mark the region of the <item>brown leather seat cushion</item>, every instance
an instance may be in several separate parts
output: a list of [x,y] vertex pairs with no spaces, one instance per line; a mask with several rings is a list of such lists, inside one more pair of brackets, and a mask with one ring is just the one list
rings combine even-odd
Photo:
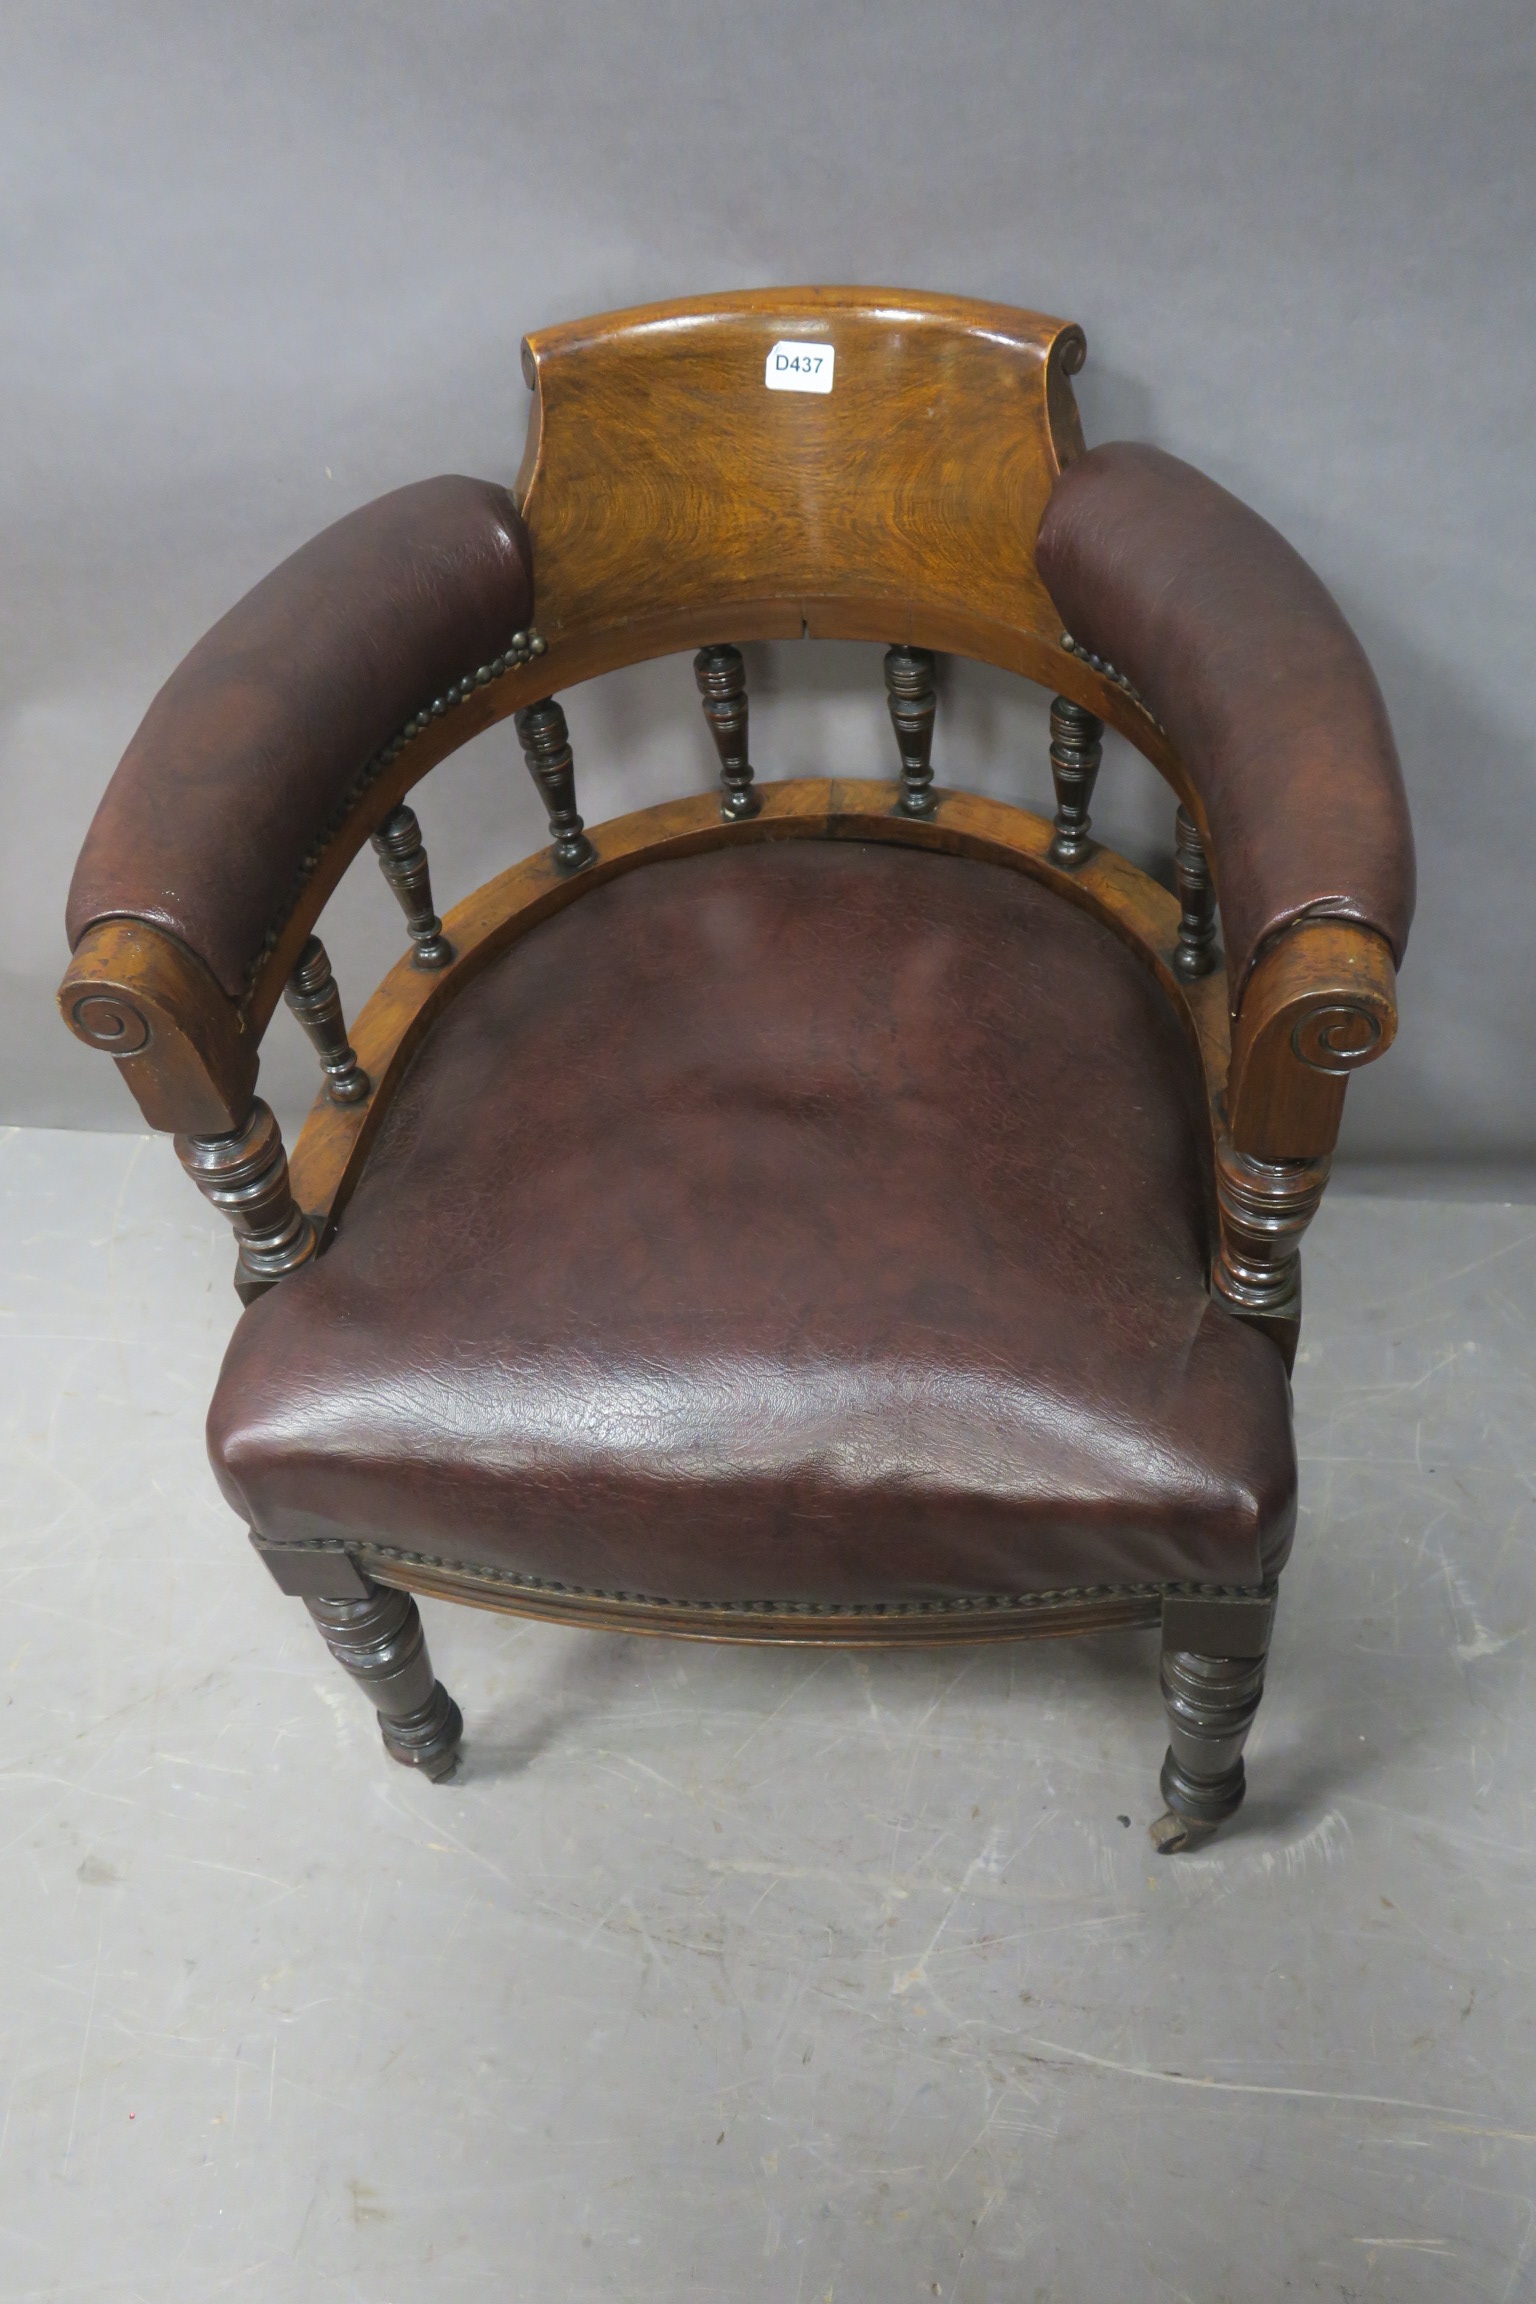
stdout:
[[1293,1529],[1295,1475],[1287,1382],[1273,1345],[1209,1302],[1196,1066],[1163,995],[1111,933],[1024,875],[983,863],[886,846],[787,840],[652,865],[595,890],[526,937],[464,992],[418,1054],[332,1247],[240,1321],[210,1415],[210,1449],[227,1496],[269,1540],[360,1539],[588,1592],[688,1601],[917,1602],[1176,1581],[1252,1584],[1281,1564]]

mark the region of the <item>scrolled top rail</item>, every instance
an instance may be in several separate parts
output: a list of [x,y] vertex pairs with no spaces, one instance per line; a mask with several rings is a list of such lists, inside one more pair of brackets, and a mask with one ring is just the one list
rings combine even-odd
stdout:
[[[1319,578],[1273,528],[1213,481],[1163,451],[1141,444],[1109,443],[1087,452],[1057,482],[1037,535],[1038,568],[1075,643],[1116,667],[1164,727],[1197,795],[1221,906],[1232,1013],[1238,1015],[1251,977],[1273,942],[1300,921],[1332,920],[1372,932],[1400,964],[1414,907],[1415,871],[1411,825],[1392,731],[1374,674],[1354,633]],[[1341,1039],[1320,1019],[1311,1062],[1334,1073],[1366,1059],[1385,1043]]]
[[[675,647],[806,634],[958,649],[1045,678],[1059,658],[1054,611],[1028,549],[1055,479],[1084,446],[1069,377],[1082,366],[1086,341],[1076,324],[999,304],[897,289],[821,286],[741,292],[609,313],[529,335],[523,369],[536,396],[517,490],[538,564],[540,624],[553,650],[587,670]],[[772,361],[798,355],[825,361],[816,389],[771,388]]]

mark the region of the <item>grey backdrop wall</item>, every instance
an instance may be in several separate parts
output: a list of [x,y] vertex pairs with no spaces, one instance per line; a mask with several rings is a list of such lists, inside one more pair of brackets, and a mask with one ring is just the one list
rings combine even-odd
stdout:
[[[1536,761],[1528,687],[1536,613],[1533,379],[1536,375],[1536,11],[1529,0],[1102,0],[786,5],[332,1],[324,7],[140,0],[130,9],[48,0],[0,7],[1,750],[7,858],[2,1119],[127,1129],[139,1118],[108,1064],[70,1043],[53,1012],[67,875],[96,798],[155,687],[205,626],[275,561],[348,507],[440,469],[510,478],[526,426],[517,341],[527,327],[667,294],[800,280],[885,282],[994,296],[1080,319],[1091,344],[1080,396],[1089,438],[1148,436],[1202,465],[1282,527],[1331,584],[1378,666],[1403,750],[1420,843],[1422,891],[1396,1054],[1352,1088],[1346,1143],[1357,1157],[1522,1162],[1536,1153],[1536,969],[1528,891],[1536,865]],[[754,753],[762,773],[891,771],[875,651],[797,647],[754,652]],[[712,779],[686,661],[598,682],[569,701],[589,820]],[[419,795],[441,898],[452,899],[544,836],[509,730],[450,762]],[[939,750],[943,779],[1040,800],[1048,790],[1042,701],[981,667],[948,667]],[[398,951],[398,916],[365,856],[327,912],[326,937],[354,1005]],[[1100,828],[1144,861],[1167,857],[1170,803],[1141,762],[1119,750],[1101,780]],[[263,1072],[290,1127],[314,1089],[308,1047],[280,1014]]]

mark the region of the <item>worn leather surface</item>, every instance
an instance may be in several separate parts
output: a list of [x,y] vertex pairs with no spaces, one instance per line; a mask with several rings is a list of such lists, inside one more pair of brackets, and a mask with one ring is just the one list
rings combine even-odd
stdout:
[[1173,1580],[1251,1583],[1281,1562],[1291,1537],[1295,1477],[1287,1383],[1274,1346],[1209,1302],[1196,1066],[1161,992],[1109,932],[1025,876],[984,863],[876,845],[800,841],[729,849],[638,869],[537,928],[463,993],[418,1054],[330,1250],[243,1316],[209,1417],[212,1460],[229,1501],[269,1540],[356,1537],[597,1591],[679,1600],[916,1601]]
[[1038,567],[1071,636],[1126,674],[1164,725],[1198,789],[1208,819],[1234,1013],[1251,965],[1270,936],[1304,915],[1344,917],[1377,930],[1401,962],[1414,907],[1415,865],[1411,827],[1395,744],[1380,690],[1361,646],[1326,588],[1288,543],[1257,514],[1192,467],[1149,445],[1111,442],[1094,449],[1061,475],[1043,517],[1037,544]]
[[369,759],[450,684],[497,656],[533,615],[531,560],[526,530],[506,490],[468,477],[444,476],[396,490],[336,522],[265,577],[198,642],[153,701],[101,801],[75,870],[66,913],[71,947],[95,921],[117,914],[144,919],[170,931],[203,960],[226,991],[239,998],[267,931],[281,916],[310,847],[321,840]]

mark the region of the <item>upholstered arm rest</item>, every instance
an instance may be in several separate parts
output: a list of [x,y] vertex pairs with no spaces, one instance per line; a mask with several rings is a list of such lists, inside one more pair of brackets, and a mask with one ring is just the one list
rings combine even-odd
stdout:
[[125,917],[164,929],[201,960],[227,995],[239,1001],[306,868],[382,748],[450,683],[498,655],[532,613],[532,578],[526,531],[508,493],[493,484],[449,475],[398,489],[338,521],[262,580],[201,639],[156,696],[101,801],[75,870],[66,917],[72,949],[94,924]]
[[1412,834],[1394,741],[1378,685],[1360,644],[1322,582],[1277,532],[1225,490],[1189,466],[1150,446],[1112,442],[1090,451],[1058,480],[1040,527],[1036,561],[1069,635],[1130,680],[1179,752],[1203,810],[1222,915],[1232,1013],[1237,1016],[1260,958],[1297,922],[1355,923],[1383,940],[1393,968],[1401,959],[1413,911],[1415,880]]
[[156,696],[104,795],[76,866],[66,919],[74,959],[60,994],[66,1020],[78,1036],[114,1055],[152,1125],[215,1134],[242,1125],[251,1105],[262,1016],[250,1014],[252,985],[288,927],[325,894],[316,867],[338,870],[337,839],[409,733],[502,665],[533,612],[531,557],[526,530],[508,492],[492,483],[448,475],[396,490],[338,521],[267,576],[202,638]]

